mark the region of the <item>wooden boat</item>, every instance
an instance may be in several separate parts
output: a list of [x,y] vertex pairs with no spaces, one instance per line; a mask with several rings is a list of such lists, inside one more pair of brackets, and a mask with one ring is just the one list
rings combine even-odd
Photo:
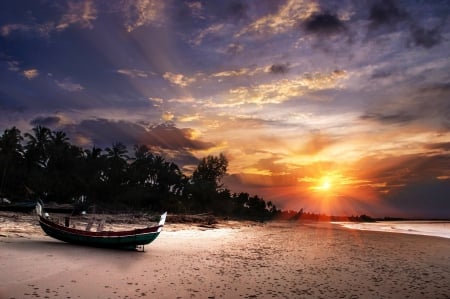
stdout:
[[162,214],[158,224],[144,228],[138,228],[130,230],[120,231],[90,231],[92,223],[88,224],[85,230],[69,227],[69,217],[65,217],[65,224],[63,225],[51,220],[49,214],[44,211],[44,208],[42,203],[38,201],[36,205],[36,211],[39,218],[39,223],[44,232],[49,236],[68,243],[100,247],[137,249],[141,246],[143,252],[144,246],[150,243],[156,239],[160,233],[164,225],[167,213]]
[[18,202],[4,202],[0,203],[0,211],[4,211],[21,212],[27,213],[33,211],[31,210],[35,209],[36,203],[35,201],[22,201]]

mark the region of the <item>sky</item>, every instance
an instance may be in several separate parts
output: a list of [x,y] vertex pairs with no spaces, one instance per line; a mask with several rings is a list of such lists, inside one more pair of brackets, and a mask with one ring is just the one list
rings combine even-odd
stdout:
[[366,214],[377,217],[450,217],[450,5],[448,1],[341,0],[337,1],[275,0],[188,1],[184,0],[20,0],[0,1],[0,131],[15,126],[25,133],[37,124],[66,132],[71,142],[85,148],[110,146],[115,142],[121,142],[132,148],[134,144],[144,144],[168,160],[177,163],[188,175],[203,157],[223,153],[229,161],[228,175],[224,180],[225,186],[233,192],[246,192],[272,202],[279,208],[342,215]]

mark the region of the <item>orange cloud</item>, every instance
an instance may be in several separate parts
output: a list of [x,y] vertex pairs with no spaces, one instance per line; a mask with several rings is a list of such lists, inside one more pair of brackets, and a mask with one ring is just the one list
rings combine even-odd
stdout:
[[275,14],[271,14],[260,18],[241,30],[236,35],[237,38],[245,34],[251,33],[264,34],[276,34],[284,32],[296,26],[300,20],[305,20],[320,9],[317,2],[311,1],[288,0]]
[[68,2],[68,10],[62,17],[60,21],[56,26],[56,30],[60,31],[64,30],[73,24],[79,24],[83,28],[88,28],[92,30],[93,26],[92,22],[97,19],[97,11],[94,5],[93,1],[89,1],[78,2],[80,1],[72,2]]
[[163,78],[167,80],[173,84],[182,87],[186,87],[196,81],[196,80],[197,79],[188,77],[182,74],[177,74],[169,72],[167,72],[163,74]]
[[128,32],[133,31],[138,28],[150,24],[155,24],[157,25],[163,23],[165,20],[163,12],[165,7],[165,1],[157,0],[123,0],[123,8],[126,20],[125,25]]
[[269,104],[279,104],[289,100],[295,97],[303,96],[312,91],[334,88],[339,87],[339,80],[345,78],[346,73],[342,71],[335,71],[327,74],[315,73],[317,74],[308,74],[290,79],[283,79],[251,86],[243,86],[231,89],[229,92],[232,97],[226,102],[230,106],[237,106],[245,104],[256,104],[260,105]]
[[35,78],[39,75],[39,71],[36,69],[27,69],[29,70],[25,70],[24,69],[23,74],[26,78],[30,80]]

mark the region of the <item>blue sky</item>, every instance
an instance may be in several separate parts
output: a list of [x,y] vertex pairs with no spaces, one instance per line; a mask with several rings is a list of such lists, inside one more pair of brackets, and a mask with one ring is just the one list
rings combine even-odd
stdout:
[[39,124],[68,133],[72,142],[84,147],[106,147],[119,140],[127,145],[144,144],[180,165],[188,174],[203,156],[224,153],[230,162],[226,185],[233,191],[244,191],[261,196],[284,208],[340,213],[367,213],[380,216],[450,217],[450,132],[450,19],[449,1],[268,1],[165,1],[159,0],[37,1],[2,1],[0,7],[0,129],[16,126],[24,132]]

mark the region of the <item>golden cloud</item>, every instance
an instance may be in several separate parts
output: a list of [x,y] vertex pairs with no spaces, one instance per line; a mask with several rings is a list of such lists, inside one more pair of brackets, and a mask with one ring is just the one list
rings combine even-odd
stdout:
[[305,20],[315,13],[319,11],[319,4],[315,1],[310,1],[288,0],[285,5],[281,7],[277,13],[265,16],[255,21],[248,26],[244,28],[235,35],[238,37],[248,33],[254,33],[263,34],[267,33],[272,34],[276,34],[284,32],[296,26],[300,20]]
[[270,66],[266,67],[259,67],[251,69],[252,68],[242,68],[234,70],[224,71],[211,74],[211,77],[224,78],[229,78],[243,76],[253,76],[257,74],[266,72],[267,73]]
[[206,36],[212,34],[216,34],[222,31],[225,26],[224,24],[214,24],[203,30],[202,29],[192,41],[191,39],[191,44],[197,46],[201,45],[202,42],[205,37]]
[[23,71],[23,75],[28,79],[30,80],[33,79],[39,75],[39,71],[36,69],[28,69],[30,70],[25,70]]
[[165,7],[165,1],[157,0],[124,0],[124,5],[126,24],[127,31],[130,32],[134,30],[139,27],[150,24],[159,24],[164,21],[163,16],[163,11]]
[[194,78],[190,78],[181,74],[177,74],[169,72],[165,72],[167,73],[164,73],[163,78],[167,80],[173,84],[181,87],[185,87],[191,84],[197,80]]
[[97,17],[97,11],[92,0],[86,1],[69,1],[67,11],[62,16],[59,22],[52,21],[39,24],[28,25],[24,24],[6,24],[0,28],[0,34],[3,36],[8,36],[14,31],[30,32],[39,34],[41,36],[46,37],[54,31],[64,31],[70,26],[76,24],[80,25],[83,28],[93,29],[93,22]]
[[156,98],[149,98],[148,100],[153,103],[153,106],[156,107],[160,107],[164,102],[165,101],[161,98],[154,97]]
[[228,106],[236,106],[244,104],[256,104],[260,105],[267,104],[277,104],[282,103],[294,97],[302,96],[312,91],[332,88],[336,88],[340,79],[346,77],[346,71],[335,71],[328,74],[323,74],[319,73],[315,74],[308,74],[292,79],[284,79],[248,87],[238,87],[230,90],[229,92],[233,98],[228,101]]
[[197,100],[195,98],[187,96],[187,97],[178,98],[174,98],[167,101],[171,103],[189,104],[193,104],[197,102]]
[[94,6],[93,1],[77,2],[68,2],[68,10],[62,17],[60,23],[56,26],[56,30],[60,31],[64,30],[68,27],[73,24],[78,24],[84,28],[92,29],[93,27],[92,23],[97,17],[97,11]]
[[200,116],[197,112],[197,114],[191,115],[183,115],[178,118],[178,121],[181,122],[191,122],[200,120]]
[[233,77],[240,76],[248,74],[250,70],[247,68],[240,68],[242,69],[228,71],[218,72],[211,75],[213,77]]
[[161,116],[164,121],[169,121],[173,120],[174,116],[174,114],[173,113],[169,111],[164,111],[166,112],[163,112],[162,116]]

